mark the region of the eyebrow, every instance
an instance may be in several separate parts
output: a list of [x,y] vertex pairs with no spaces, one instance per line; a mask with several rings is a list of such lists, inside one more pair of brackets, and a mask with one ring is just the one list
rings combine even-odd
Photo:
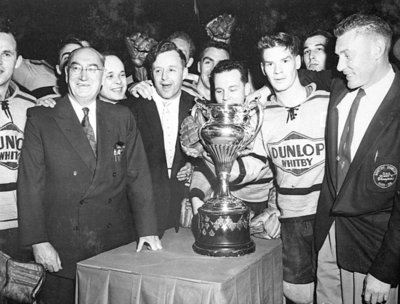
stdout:
[[204,58],[203,56],[202,62],[203,62],[207,59],[213,61],[215,60],[210,57],[206,56]]
[[[320,43],[313,45],[316,46],[321,46],[326,47],[326,44]],[[310,47],[311,46],[306,46],[308,47],[303,47],[303,49],[306,49]]]

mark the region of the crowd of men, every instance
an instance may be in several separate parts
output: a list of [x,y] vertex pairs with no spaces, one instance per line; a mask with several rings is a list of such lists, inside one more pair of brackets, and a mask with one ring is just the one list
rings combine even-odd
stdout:
[[37,303],[75,303],[75,267],[78,261],[136,240],[138,252],[145,246],[153,250],[162,249],[161,239],[166,229],[179,229],[182,206],[189,195],[194,216],[192,225],[196,225],[197,210],[212,194],[216,184],[215,170],[198,138],[199,121],[189,113],[196,102],[209,103],[242,104],[257,97],[264,106],[264,123],[249,153],[238,158],[231,172],[232,193],[246,203],[255,215],[251,224],[256,236],[268,239],[281,237],[283,247],[283,290],[285,303],[398,303],[398,285],[400,278],[400,192],[399,182],[400,158],[400,81],[397,68],[388,61],[392,43],[392,31],[385,21],[375,16],[354,14],[339,22],[332,33],[317,30],[304,37],[303,42],[289,33],[277,33],[261,37],[258,43],[261,70],[266,77],[266,86],[254,92],[245,63],[231,59],[230,46],[224,41],[208,41],[200,50],[197,62],[198,76],[188,72],[194,62],[195,46],[187,33],[177,31],[159,43],[140,33],[127,39],[137,71],[133,77],[137,82],[129,86],[123,63],[115,54],[98,52],[86,39],[67,36],[58,49],[57,78],[27,77],[28,66],[34,64],[20,56],[14,34],[7,28],[0,28],[0,233],[0,250],[24,262],[33,259],[44,266],[48,274]]

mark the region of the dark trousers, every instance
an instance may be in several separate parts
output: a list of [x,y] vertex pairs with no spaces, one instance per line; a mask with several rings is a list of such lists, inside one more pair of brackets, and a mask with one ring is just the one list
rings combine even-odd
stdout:
[[64,278],[47,272],[46,280],[44,284],[43,288],[39,295],[39,299],[38,304],[75,304],[75,279],[70,279]]

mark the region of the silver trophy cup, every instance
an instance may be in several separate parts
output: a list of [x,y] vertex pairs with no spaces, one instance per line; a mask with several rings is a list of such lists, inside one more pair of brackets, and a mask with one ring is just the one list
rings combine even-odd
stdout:
[[212,256],[238,256],[250,253],[255,250],[255,245],[250,236],[250,210],[241,200],[232,196],[229,190],[229,178],[233,163],[240,154],[254,139],[261,127],[263,119],[263,111],[262,106],[254,100],[255,107],[251,108],[248,104],[244,105],[236,104],[231,105],[223,104],[197,104],[197,112],[202,114],[206,121],[200,128],[199,133],[202,144],[213,160],[218,178],[218,190],[213,198],[207,200],[203,206],[199,208],[199,232],[193,245],[193,250],[200,254]]

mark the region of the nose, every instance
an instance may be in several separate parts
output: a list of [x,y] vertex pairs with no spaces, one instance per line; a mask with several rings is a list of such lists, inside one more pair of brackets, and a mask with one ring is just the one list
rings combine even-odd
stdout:
[[85,79],[89,78],[87,76],[88,74],[86,73],[88,73],[86,68],[82,68],[82,70],[80,74],[80,79]]
[[223,101],[224,101],[228,100],[229,96],[227,95],[229,95],[227,91],[223,91]]
[[315,51],[314,50],[310,50],[309,54],[309,58],[311,59],[315,58]]
[[282,71],[282,67],[279,63],[275,65],[274,69],[274,73],[277,74],[281,73]]
[[167,72],[165,69],[162,74],[162,79],[164,80],[168,78]]
[[345,69],[346,66],[345,61],[342,56],[339,56],[338,62],[337,65],[337,69],[340,73],[341,72]]
[[122,83],[122,79],[121,76],[117,76],[116,79],[116,81],[114,81],[118,84],[121,84]]

